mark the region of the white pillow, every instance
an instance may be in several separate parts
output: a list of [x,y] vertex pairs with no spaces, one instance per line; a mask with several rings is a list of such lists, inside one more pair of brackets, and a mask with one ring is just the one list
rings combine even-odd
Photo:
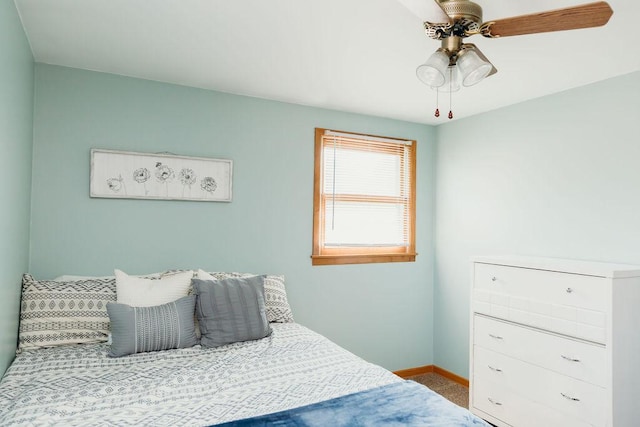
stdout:
[[196,274],[195,278],[202,280],[217,280],[215,277],[201,269],[198,269]]
[[160,305],[172,302],[182,297],[187,296],[193,275],[192,271],[182,272],[163,277],[159,279],[150,279],[131,276],[117,269],[115,270],[117,302],[123,304],[136,307],[148,307]]

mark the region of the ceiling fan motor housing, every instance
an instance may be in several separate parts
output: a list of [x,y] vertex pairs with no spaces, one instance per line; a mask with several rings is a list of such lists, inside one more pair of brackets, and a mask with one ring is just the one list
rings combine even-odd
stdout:
[[440,2],[440,5],[447,14],[450,17],[455,21],[463,18],[481,24],[482,22],[482,9],[480,5],[468,0],[446,0]]
[[466,37],[471,34],[479,33],[478,32],[482,23],[482,10],[481,6],[469,0],[444,0],[439,2],[441,7],[453,21],[453,24],[447,23],[434,23],[424,22],[426,35],[433,39],[442,40],[451,36]]

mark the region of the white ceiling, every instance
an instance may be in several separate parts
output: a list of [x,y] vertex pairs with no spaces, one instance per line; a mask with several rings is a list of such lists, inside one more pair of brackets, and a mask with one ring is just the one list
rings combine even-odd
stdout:
[[[414,69],[439,47],[439,42],[425,37],[420,19],[395,0],[15,0],[37,62],[86,69],[313,106],[431,124],[447,123],[448,96],[440,95],[440,110],[446,112],[438,120],[433,116],[436,94],[417,80]],[[638,0],[609,0],[615,14],[605,27],[498,39],[470,38],[499,70],[497,74],[474,86],[453,94],[453,108],[456,119],[627,73],[640,70],[640,50],[633,44],[640,8]],[[501,0],[475,0],[484,8],[484,21],[580,4],[591,0],[543,0],[535,1]]]

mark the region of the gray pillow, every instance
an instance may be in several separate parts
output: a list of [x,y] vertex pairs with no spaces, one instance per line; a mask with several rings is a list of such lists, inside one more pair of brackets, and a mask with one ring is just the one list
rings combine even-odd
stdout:
[[264,282],[265,275],[242,278],[230,278],[216,281],[208,280],[192,279],[193,290],[197,297],[196,312],[201,334],[201,346],[206,347],[217,347],[235,342],[254,340],[266,337],[271,334],[271,328],[266,317]]
[[[267,318],[269,322],[274,322],[285,323],[294,322],[292,311],[288,302],[285,284],[285,277],[282,275],[265,275],[264,285],[265,291],[265,302]],[[257,275],[250,273],[226,272],[208,272],[198,269],[196,278],[203,280],[221,280],[229,278],[243,278]]]
[[190,347],[199,344],[195,333],[194,314],[196,295],[183,297],[173,302],[151,307],[134,307],[124,304],[107,302],[107,310],[111,324],[112,342],[109,356],[118,357],[136,353]]

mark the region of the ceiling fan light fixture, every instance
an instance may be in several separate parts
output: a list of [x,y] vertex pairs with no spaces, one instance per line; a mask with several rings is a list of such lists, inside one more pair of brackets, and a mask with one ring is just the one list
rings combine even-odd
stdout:
[[445,73],[445,81],[443,85],[439,87],[433,87],[431,88],[440,92],[455,92],[459,91],[461,87],[460,76],[458,68],[454,65],[448,67]]
[[458,54],[458,58],[456,62],[460,72],[462,80],[462,84],[466,87],[474,85],[478,83],[486,77],[487,77],[492,70],[493,66],[488,62],[480,58],[472,48],[467,48],[462,50]]
[[418,79],[428,86],[433,87],[440,87],[445,83],[447,70],[449,66],[449,57],[443,50],[438,50],[430,56],[425,63],[417,67],[416,72]]
[[419,80],[436,91],[436,102],[435,117],[440,117],[438,96],[440,92],[448,92],[449,104],[448,119],[453,119],[452,94],[463,86],[467,88],[498,72],[478,47],[471,43],[464,43],[465,38],[476,35],[493,38],[597,27],[605,25],[613,14],[611,7],[606,1],[601,1],[553,10],[483,22],[482,7],[471,0],[398,0],[421,19],[427,36],[441,41],[441,47],[423,64],[417,67],[416,74]]

